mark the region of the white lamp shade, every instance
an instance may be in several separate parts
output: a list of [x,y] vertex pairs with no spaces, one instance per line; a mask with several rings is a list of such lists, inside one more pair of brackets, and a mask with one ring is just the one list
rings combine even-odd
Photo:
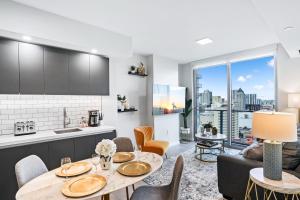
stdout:
[[274,141],[285,142],[290,142],[297,141],[297,135],[296,118],[295,114],[290,113],[276,112],[254,112],[253,114],[252,131],[252,135],[257,138],[270,140]]
[[300,108],[300,94],[298,93],[291,93],[289,94],[288,95],[288,107],[293,108]]

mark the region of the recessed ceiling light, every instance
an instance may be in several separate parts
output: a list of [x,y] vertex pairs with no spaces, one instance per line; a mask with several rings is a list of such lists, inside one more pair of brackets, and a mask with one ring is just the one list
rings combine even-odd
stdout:
[[283,29],[285,31],[289,31],[294,29],[296,28],[292,26],[288,26]]
[[96,53],[99,51],[96,49],[92,49],[91,52],[95,54]]
[[213,40],[209,38],[202,38],[204,39],[197,40],[196,43],[201,45],[205,45],[209,44],[213,42]]
[[26,41],[31,41],[33,39],[29,36],[24,35],[23,37],[22,35],[22,39]]

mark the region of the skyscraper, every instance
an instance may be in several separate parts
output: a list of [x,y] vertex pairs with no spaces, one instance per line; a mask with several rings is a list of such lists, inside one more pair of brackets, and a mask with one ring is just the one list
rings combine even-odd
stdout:
[[210,107],[212,103],[212,92],[208,90],[204,90],[203,93],[200,93],[200,98],[199,96],[200,100],[200,104],[202,105],[206,105],[204,106]]
[[246,103],[245,100],[245,95],[244,91],[240,88],[237,90],[233,90],[232,93],[232,97],[233,109],[238,110],[244,110],[245,108]]
[[252,105],[256,105],[257,103],[257,99],[256,94],[246,94],[246,104]]

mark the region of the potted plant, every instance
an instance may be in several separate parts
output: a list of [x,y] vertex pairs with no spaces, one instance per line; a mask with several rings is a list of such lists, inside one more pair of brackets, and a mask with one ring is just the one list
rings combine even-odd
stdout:
[[202,135],[207,135],[207,133],[211,133],[213,127],[211,123],[211,122],[208,123],[203,125],[204,130],[204,134]]
[[192,103],[192,99],[186,99],[185,104],[185,108],[183,113],[181,113],[182,117],[183,117],[184,127],[181,127],[181,134],[184,134],[189,135],[190,133],[190,129],[187,125],[187,119],[191,112],[192,112],[192,107],[191,109]]
[[212,130],[212,135],[217,135],[218,131],[216,127],[213,127]]
[[117,99],[119,103],[120,101],[120,105],[118,105],[118,110],[125,111],[123,110],[128,108],[126,108],[127,106],[127,100],[126,96],[121,97],[123,96],[120,95],[117,95]]

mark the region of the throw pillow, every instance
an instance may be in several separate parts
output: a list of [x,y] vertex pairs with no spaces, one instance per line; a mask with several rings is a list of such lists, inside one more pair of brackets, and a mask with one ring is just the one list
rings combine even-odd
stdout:
[[282,159],[283,169],[294,170],[300,163],[300,142],[299,140],[296,142],[290,142],[284,143],[282,153]]
[[244,158],[245,158],[258,161],[263,161],[263,143],[254,143],[244,149],[242,152]]

